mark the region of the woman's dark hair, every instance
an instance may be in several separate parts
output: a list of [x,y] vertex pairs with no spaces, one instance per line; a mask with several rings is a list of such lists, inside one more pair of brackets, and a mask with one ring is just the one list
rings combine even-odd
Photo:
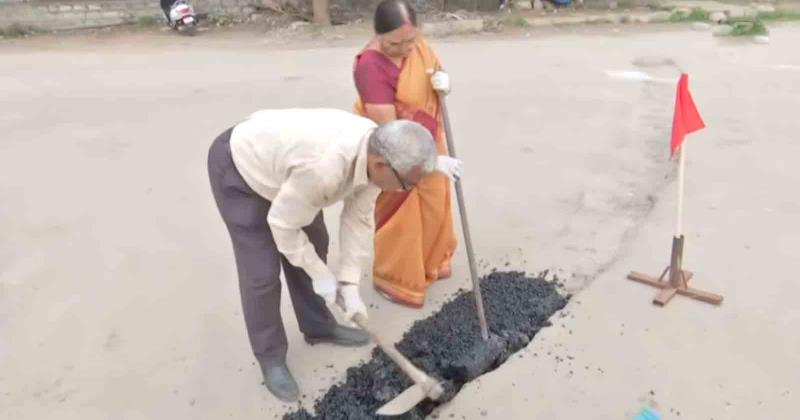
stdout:
[[413,8],[404,0],[383,0],[377,6],[374,17],[374,28],[377,35],[385,34],[391,32],[405,24],[410,22],[413,26],[417,26],[416,14]]

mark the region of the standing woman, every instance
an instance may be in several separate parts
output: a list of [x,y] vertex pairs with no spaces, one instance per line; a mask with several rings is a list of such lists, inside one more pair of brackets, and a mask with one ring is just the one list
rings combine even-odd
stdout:
[[459,175],[459,162],[448,159],[442,131],[438,95],[449,93],[449,76],[442,71],[438,58],[428,44],[417,32],[416,13],[405,0],[383,0],[377,7],[374,19],[375,36],[356,58],[354,77],[359,96],[355,111],[379,124],[398,119],[414,120],[424,126],[433,134],[439,155],[438,171],[448,175],[436,174],[428,176],[412,188],[405,185],[402,191],[381,193],[376,203],[375,220],[376,226],[373,277],[374,287],[385,297],[395,302],[417,308],[423,307],[427,288],[432,282],[451,276],[451,259],[456,247],[452,223],[450,178]]

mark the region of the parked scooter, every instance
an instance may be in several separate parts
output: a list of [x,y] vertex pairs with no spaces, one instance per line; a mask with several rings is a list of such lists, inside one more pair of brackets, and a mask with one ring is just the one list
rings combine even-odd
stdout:
[[[194,35],[196,32],[197,20],[192,5],[186,0],[176,0],[169,5],[168,18],[168,26],[181,33],[188,35]],[[165,5],[162,0],[162,9]],[[168,4],[170,0],[167,1]]]

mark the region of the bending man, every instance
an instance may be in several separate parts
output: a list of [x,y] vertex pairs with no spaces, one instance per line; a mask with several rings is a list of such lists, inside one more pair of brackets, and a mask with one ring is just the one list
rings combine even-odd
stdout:
[[[219,136],[210,147],[208,169],[213,194],[232,241],[238,273],[244,317],[252,349],[261,367],[266,386],[277,397],[286,401],[296,400],[300,391],[286,364],[287,341],[280,312],[281,283],[279,277],[282,267],[300,329],[310,344],[329,343],[345,346],[362,346],[369,342],[364,332],[337,324],[327,305],[339,301],[348,319],[357,314],[367,315],[358,287],[363,265],[368,264],[373,245],[375,200],[381,191],[410,190],[427,175],[437,169],[451,177],[459,175],[460,163],[445,156],[437,156],[436,145],[429,131],[415,122],[398,120],[379,126],[370,120],[344,111],[325,109],[261,110]],[[336,274],[327,267],[328,237],[321,210],[340,201],[344,203],[340,224],[340,260]]]

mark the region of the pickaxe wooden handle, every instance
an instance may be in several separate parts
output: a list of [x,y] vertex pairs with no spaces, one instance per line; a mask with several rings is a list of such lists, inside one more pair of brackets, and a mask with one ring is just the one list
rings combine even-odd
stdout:
[[429,399],[436,400],[445,392],[439,382],[418,368],[392,345],[386,344],[369,328],[367,320],[361,314],[356,314],[352,319],[359,327],[369,334],[372,340],[400,367],[402,371],[424,390]]

